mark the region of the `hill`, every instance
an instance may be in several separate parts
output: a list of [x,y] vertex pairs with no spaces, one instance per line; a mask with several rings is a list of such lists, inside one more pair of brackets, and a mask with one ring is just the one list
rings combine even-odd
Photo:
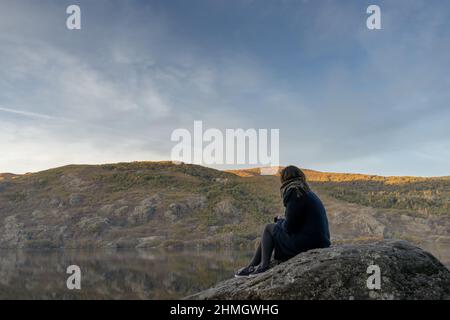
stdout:
[[[349,202],[377,208],[396,209],[401,209],[413,211],[423,216],[434,215],[450,215],[450,176],[426,178],[422,177],[394,176],[386,177],[374,175],[335,173],[321,172],[307,169],[303,169],[308,180],[317,187],[327,194],[335,198]],[[261,176],[261,168],[251,168],[253,169],[233,170],[227,171],[242,177],[250,177]]]
[[18,176],[17,175],[9,173],[0,173],[0,181],[9,180],[14,178]]
[[[236,235],[256,237],[256,227],[276,213],[272,210],[276,203],[271,203],[271,197],[266,196],[274,191],[262,188],[261,193],[255,193],[242,179],[231,174],[194,165],[175,165],[169,162],[136,162],[94,166],[82,165],[72,165],[8,179],[0,182],[0,214],[1,224],[0,247],[9,247],[110,247],[179,246],[181,241],[185,244],[194,241],[203,241],[210,245],[236,240]],[[254,230],[249,236],[248,230]]]
[[[280,198],[278,177],[249,174],[245,177],[195,165],[184,164],[176,165],[169,162],[135,162],[101,165],[72,165],[30,174],[14,176],[2,175],[0,182],[0,247],[6,248],[103,247],[163,247],[172,248],[184,246],[252,246],[257,240],[264,224],[272,221],[273,216],[283,213]],[[312,187],[323,199],[329,216],[332,238],[335,243],[388,238],[401,238],[421,244],[449,245],[450,226],[448,205],[450,180],[446,178],[378,178],[363,179],[363,175],[342,175],[307,171]],[[449,259],[447,250],[440,258],[444,260]]]

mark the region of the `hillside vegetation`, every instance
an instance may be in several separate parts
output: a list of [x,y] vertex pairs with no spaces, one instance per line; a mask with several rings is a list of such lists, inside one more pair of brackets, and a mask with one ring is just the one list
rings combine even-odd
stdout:
[[[260,176],[256,169],[244,172],[224,172],[195,165],[184,164],[176,165],[169,162],[136,162],[101,165],[72,165],[25,175],[0,175],[0,247],[7,248],[102,247],[131,247],[144,248],[153,247],[176,248],[186,246],[254,246],[265,223],[272,222],[273,216],[283,213],[279,192],[279,178],[275,176]],[[450,232],[449,211],[449,178],[388,178],[372,176],[323,173],[306,170],[313,189],[322,197],[328,212],[333,241],[337,242],[390,237],[401,238],[417,242],[430,241],[448,241]]]
[[[395,176],[387,177],[372,175],[357,174],[327,173],[304,169],[308,181],[318,189],[327,194],[335,198],[349,202],[377,208],[396,209],[401,209],[413,211],[422,216],[437,215],[450,215],[450,176],[442,177],[425,178],[421,177]],[[260,168],[252,168],[254,169],[228,171],[242,177],[252,177],[260,175]]]
[[208,245],[229,242],[242,236],[256,238],[256,227],[277,213],[274,208],[279,206],[274,197],[266,196],[275,193],[264,184],[257,193],[251,184],[232,174],[194,165],[174,165],[169,162],[136,162],[94,166],[73,165],[21,176],[7,177],[0,182],[0,215],[1,223],[0,247],[66,247],[103,246],[126,247],[163,245],[168,246],[179,246],[181,241],[203,240]]

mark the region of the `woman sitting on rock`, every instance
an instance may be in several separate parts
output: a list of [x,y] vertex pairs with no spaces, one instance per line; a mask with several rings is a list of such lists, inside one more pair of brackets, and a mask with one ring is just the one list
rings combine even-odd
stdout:
[[302,252],[312,249],[330,247],[330,239],[327,216],[325,209],[321,201],[315,193],[311,191],[306,181],[305,174],[298,168],[294,166],[289,166],[280,171],[281,187],[281,195],[285,209],[285,218],[275,217],[275,223],[266,225],[259,245],[253,258],[249,265],[241,269],[236,273],[236,277],[245,277],[259,274],[266,271],[269,267],[269,263],[273,252],[276,260],[284,261],[289,259]]

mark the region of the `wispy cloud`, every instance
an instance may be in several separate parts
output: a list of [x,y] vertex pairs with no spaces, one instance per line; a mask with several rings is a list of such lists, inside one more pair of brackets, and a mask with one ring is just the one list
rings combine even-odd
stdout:
[[5,108],[0,106],[0,111],[5,112],[11,113],[28,117],[44,119],[54,119],[56,118],[49,115],[38,113],[28,111]]

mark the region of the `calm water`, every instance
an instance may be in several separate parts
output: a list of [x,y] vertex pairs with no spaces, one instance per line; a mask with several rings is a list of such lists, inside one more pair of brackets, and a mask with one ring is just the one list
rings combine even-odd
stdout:
[[[105,250],[88,252],[75,250],[55,251],[30,251],[2,250],[0,264],[0,299],[162,299],[181,298],[210,287],[222,280],[232,277],[236,269],[248,263],[251,253],[247,252],[215,251],[198,252],[194,251],[170,252],[152,251],[114,251]],[[66,286],[67,277],[66,268],[73,263],[81,268],[81,290],[68,290]]]
[[[1,250],[0,255],[0,299],[174,299],[184,297],[210,287],[222,280],[232,277],[236,269],[248,263],[252,252],[214,251],[205,251],[201,252],[193,251],[170,252],[152,251],[117,251],[113,250],[85,251],[72,250],[58,251],[31,251]],[[82,276],[81,283],[82,289],[71,291],[67,289],[66,284],[67,277],[66,268],[73,263],[81,268]],[[421,246],[431,252],[450,268],[450,246],[430,244]]]

